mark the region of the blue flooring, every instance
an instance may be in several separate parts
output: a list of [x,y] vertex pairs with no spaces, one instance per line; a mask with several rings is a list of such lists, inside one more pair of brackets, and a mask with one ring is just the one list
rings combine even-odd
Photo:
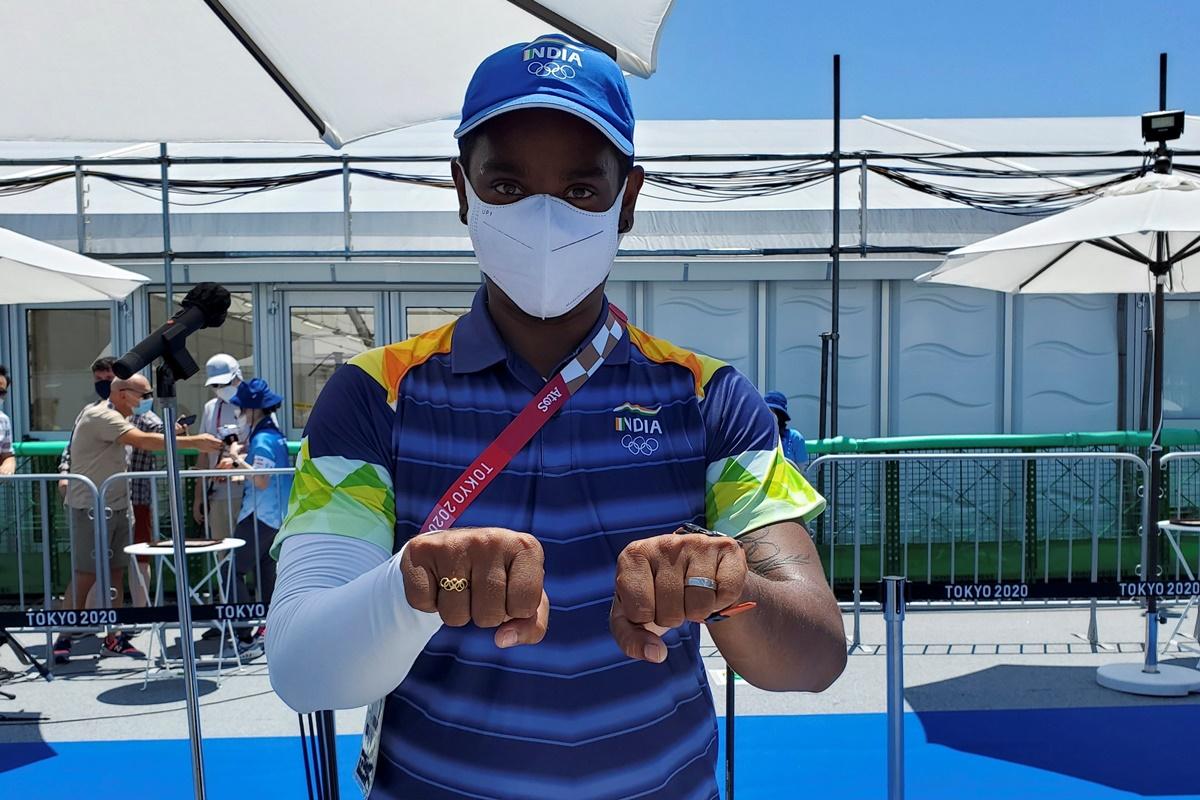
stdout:
[[[1135,707],[1044,710],[927,712],[906,715],[907,794],[913,798],[989,799],[1051,797],[1061,800],[1149,797],[1200,799],[1189,765],[1178,761],[1200,726],[1200,706],[1167,704]],[[789,797],[885,798],[885,718],[877,713],[860,715],[745,717],[736,722],[736,795],[738,800]],[[89,796],[116,774],[126,793],[158,800],[183,800],[192,796],[188,746],[186,740],[47,743],[39,741],[0,745],[0,798],[44,796],[50,788],[56,797]],[[209,796],[215,800],[240,797],[306,798],[303,765],[297,736],[247,739],[210,739],[205,741]],[[349,772],[357,755],[358,736],[341,736],[338,743],[342,796],[348,800],[359,797]]]

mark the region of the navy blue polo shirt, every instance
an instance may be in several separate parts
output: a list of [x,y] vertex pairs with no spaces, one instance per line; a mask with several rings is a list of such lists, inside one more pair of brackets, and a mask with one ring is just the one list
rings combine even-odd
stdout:
[[[669,655],[662,665],[628,659],[608,631],[617,555],[632,541],[670,532],[689,521],[735,536],[780,521],[811,518],[825,503],[781,453],[777,421],[749,381],[726,364],[680,348],[630,327],[604,364],[477,498],[457,523],[461,526],[496,526],[532,533],[545,552],[545,589],[551,604],[548,633],[541,644],[499,650],[489,629],[443,627],[431,640],[406,678],[387,698],[373,798],[472,798],[606,800],[647,796],[694,800],[714,799],[717,734],[712,700],[699,651],[699,626],[689,623],[664,635]],[[287,516],[274,548],[289,535],[318,532],[355,537],[395,553],[420,527],[442,493],[544,386],[541,376],[504,344],[487,311],[482,289],[468,314],[452,324],[404,342],[370,350],[336,371],[320,395],[306,428]]]

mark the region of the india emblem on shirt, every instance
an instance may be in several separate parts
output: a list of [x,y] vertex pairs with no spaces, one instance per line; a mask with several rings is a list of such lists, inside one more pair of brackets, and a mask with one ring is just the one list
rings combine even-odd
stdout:
[[661,423],[655,418],[661,409],[661,406],[649,407],[627,402],[613,409],[618,416],[614,418],[614,427],[616,431],[644,434],[662,434]]

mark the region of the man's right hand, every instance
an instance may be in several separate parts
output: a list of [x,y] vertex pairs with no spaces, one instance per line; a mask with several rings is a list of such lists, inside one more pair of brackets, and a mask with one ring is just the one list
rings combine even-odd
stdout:
[[185,437],[181,437],[184,441],[179,443],[186,447],[193,447],[197,449],[201,452],[218,452],[222,447],[222,441],[216,437],[206,433],[202,433]]
[[[543,548],[534,536],[501,528],[462,528],[416,536],[405,545],[401,566],[407,602],[416,610],[439,613],[445,625],[459,627],[471,622],[482,628],[496,628],[495,641],[500,648],[540,642],[545,635],[548,622],[549,604],[544,588]],[[464,578],[466,582],[461,592],[441,587],[442,578],[454,584]]]

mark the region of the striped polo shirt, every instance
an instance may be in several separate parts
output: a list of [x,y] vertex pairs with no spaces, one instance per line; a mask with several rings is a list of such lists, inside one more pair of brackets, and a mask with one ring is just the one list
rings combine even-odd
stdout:
[[[605,800],[648,797],[705,800],[716,797],[717,732],[713,704],[699,651],[699,626],[690,622],[664,635],[669,655],[661,665],[631,659],[621,652],[608,630],[617,556],[629,542],[669,532],[690,521],[733,536],[779,521],[811,518],[825,503],[781,454],[777,422],[749,381],[729,365],[674,346],[631,326],[604,364],[477,498],[458,522],[459,526],[498,526],[535,535],[545,551],[545,590],[552,604],[547,635],[539,645],[498,649],[491,629],[443,627],[435,634],[404,681],[387,697],[373,797],[433,800],[471,798]],[[394,552],[415,535],[442,493],[545,385],[538,373],[504,344],[488,313],[482,288],[469,313],[454,323],[409,340],[368,351],[336,371],[320,395],[305,431],[287,518],[276,542],[298,533],[330,533],[364,539]]]

